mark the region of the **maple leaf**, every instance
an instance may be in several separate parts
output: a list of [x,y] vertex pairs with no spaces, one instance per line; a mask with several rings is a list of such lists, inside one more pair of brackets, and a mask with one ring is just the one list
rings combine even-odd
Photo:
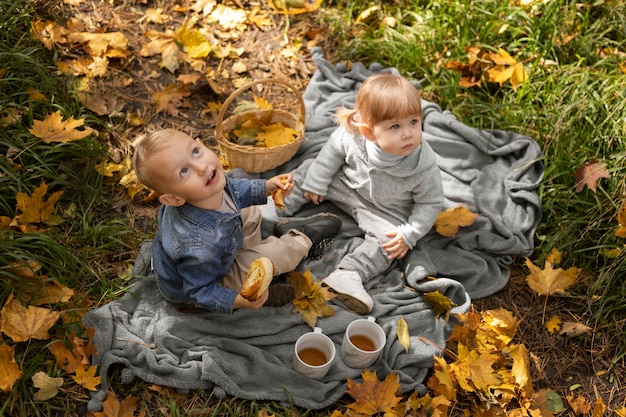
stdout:
[[75,382],[88,390],[92,391],[96,391],[98,386],[101,382],[101,376],[94,376],[97,370],[97,366],[91,366],[86,369],[80,367],[76,369],[76,375],[72,377]]
[[459,342],[458,347],[459,352],[457,361],[449,365],[456,380],[461,388],[466,391],[471,392],[481,391],[488,393],[490,387],[497,385],[501,382],[500,378],[494,369],[494,365],[499,359],[496,354],[488,352],[479,352],[474,349],[469,349]]
[[14,347],[4,344],[0,344],[0,390],[7,392],[11,392],[14,384],[22,377],[22,372],[19,368],[19,366],[15,360],[14,355]]
[[437,318],[444,314],[446,315],[446,321],[452,307],[457,306],[457,304],[453,303],[450,299],[443,294],[438,291],[430,292],[424,294],[424,299],[431,304],[435,313]]
[[529,363],[530,361],[527,349],[524,344],[515,344],[517,345],[510,346],[503,350],[503,353],[508,354],[513,363],[511,367],[510,374],[514,379],[515,382],[522,390],[524,398],[530,398],[533,392],[532,379],[530,375],[530,368]]
[[610,176],[609,172],[606,168],[606,163],[591,160],[583,163],[577,168],[574,174],[576,180],[575,187],[576,192],[581,192],[585,185],[594,192],[596,192],[598,181],[602,178],[609,178]]
[[184,97],[191,95],[191,90],[189,85],[178,83],[174,83],[169,85],[161,91],[154,94],[152,97],[155,104],[157,112],[165,110],[171,115],[175,117],[178,115],[178,111],[177,107]]
[[493,347],[501,349],[510,343],[514,336],[519,326],[519,322],[510,311],[500,308],[500,309],[484,311],[481,314],[483,325],[477,329],[476,336],[479,346],[483,346],[485,350],[489,350]]
[[546,322],[545,326],[547,330],[551,333],[553,333],[558,330],[559,330],[561,325],[562,321],[558,316],[553,316]]
[[20,222],[33,223],[60,224],[59,218],[53,216],[56,202],[60,199],[65,191],[58,191],[54,193],[45,201],[43,199],[48,189],[46,184],[43,181],[34,191],[31,197],[24,193],[16,193],[16,208],[24,214],[19,218]]
[[178,38],[188,56],[193,59],[207,57],[213,49],[212,45],[208,41],[200,31],[196,29],[190,30],[190,28],[186,26],[181,26],[176,33]]
[[87,332],[89,339],[86,345],[84,341],[75,335],[71,337],[72,350],[68,349],[62,341],[58,340],[48,345],[48,348],[55,358],[59,367],[68,373],[74,373],[79,368],[85,369],[89,367],[90,363],[89,357],[96,355],[96,349],[92,342],[92,338],[95,331],[93,328],[88,328]]
[[111,391],[107,391],[106,398],[103,402],[103,411],[89,413],[95,417],[134,417],[137,406],[138,397],[130,396],[125,398],[120,402],[115,394]]
[[294,307],[292,312],[301,314],[303,322],[307,323],[312,328],[314,328],[318,317],[327,317],[332,316],[336,313],[332,307],[325,302],[332,299],[336,296],[326,288],[321,286],[321,281],[314,281],[309,269],[304,273],[294,271],[290,272],[287,277],[287,281],[295,287],[295,297],[293,303]]
[[568,394],[566,397],[567,402],[572,409],[576,415],[588,415],[591,410],[591,405],[585,397],[581,395]]
[[257,139],[265,144],[266,147],[273,147],[287,144],[295,140],[298,135],[297,131],[280,123],[275,123],[264,127],[263,131],[259,132],[257,135]]
[[433,374],[427,382],[427,386],[437,395],[441,395],[452,401],[456,401],[457,396],[456,385],[447,363],[442,357],[434,356],[435,361],[433,369]]
[[346,392],[356,401],[348,406],[348,408],[358,413],[368,416],[381,415],[387,412],[393,412],[393,410],[400,402],[402,398],[395,395],[399,392],[400,386],[398,375],[395,372],[389,373],[383,381],[378,380],[375,371],[370,371],[366,368],[362,374],[363,380],[362,384],[355,383],[355,381],[348,377],[347,381],[348,389]]
[[457,233],[460,227],[468,226],[472,225],[478,216],[478,215],[470,211],[469,208],[463,205],[461,205],[451,208],[439,213],[434,225],[436,232],[445,237],[454,237]]
[[186,61],[187,58],[185,53],[179,48],[175,41],[177,35],[174,32],[170,31],[163,33],[151,30],[145,34],[151,39],[151,41],[143,45],[140,51],[140,56],[150,56],[158,54],[161,54],[162,58],[160,65],[161,67],[166,69],[173,73],[180,67],[181,63]]
[[463,87],[468,88],[481,85],[483,70],[490,64],[484,59],[485,53],[480,47],[471,46],[466,48],[468,53],[469,63],[467,64],[452,60],[446,64],[446,69],[450,69],[459,72],[462,76],[459,83]]
[[40,371],[33,375],[31,379],[35,388],[39,389],[34,395],[34,399],[37,401],[45,401],[54,397],[58,393],[58,389],[62,386],[63,382],[63,378],[59,377],[57,378],[51,377],[44,372]]
[[497,54],[490,53],[488,55],[495,65],[487,71],[487,77],[489,82],[496,82],[501,85],[508,80],[510,81],[515,91],[521,83],[528,81],[528,76],[522,64],[516,62],[506,51],[499,47]]
[[72,116],[64,122],[60,109],[52,114],[48,114],[43,121],[33,120],[33,126],[29,131],[32,135],[44,140],[45,143],[60,142],[68,142],[82,139],[95,133],[94,129],[87,127],[83,130],[75,130],[84,124],[84,119],[75,120]]
[[580,268],[572,267],[566,270],[559,268],[553,270],[553,265],[547,258],[543,270],[536,266],[530,259],[526,258],[525,265],[529,268],[530,274],[525,278],[530,288],[540,295],[549,295],[566,292],[564,291],[576,282],[582,270]]
[[25,307],[11,295],[0,312],[1,316],[0,330],[16,342],[21,342],[26,341],[32,338],[40,340],[46,340],[50,338],[48,331],[57,321],[61,313],[38,307],[29,306]]
[[621,238],[626,238],[626,205],[622,205],[618,212],[617,217],[618,222],[619,226],[618,230],[615,231],[615,236]]
[[104,57],[123,58],[127,57],[129,53],[127,47],[128,42],[126,37],[122,32],[99,33],[79,32],[69,34],[68,39],[69,42],[82,43],[86,43],[85,49],[89,55],[96,57]]

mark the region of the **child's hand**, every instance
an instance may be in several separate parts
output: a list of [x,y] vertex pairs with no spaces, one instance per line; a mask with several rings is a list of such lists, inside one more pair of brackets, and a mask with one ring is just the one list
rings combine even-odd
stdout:
[[386,235],[392,239],[380,246],[388,253],[388,259],[401,259],[408,253],[409,247],[406,243],[402,235],[399,231],[395,230],[396,231],[387,232]]
[[267,290],[255,301],[250,301],[241,296],[241,294],[238,294],[235,300],[234,307],[236,309],[241,308],[258,309],[262,307],[268,299],[269,295],[269,290]]
[[304,191],[303,195],[306,200],[310,201],[315,204],[318,205],[324,200],[324,196],[321,196],[312,192]]
[[292,192],[294,185],[293,178],[292,174],[288,173],[275,176],[267,180],[266,185],[266,192],[267,196],[273,195],[277,190],[281,190],[284,196],[288,195]]

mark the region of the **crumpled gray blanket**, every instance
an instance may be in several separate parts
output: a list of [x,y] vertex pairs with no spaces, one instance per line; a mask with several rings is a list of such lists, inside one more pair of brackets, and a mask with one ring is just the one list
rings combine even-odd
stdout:
[[[433,232],[425,237],[405,262],[396,262],[379,278],[370,280],[367,287],[376,302],[372,314],[388,336],[382,356],[369,368],[381,379],[392,372],[397,372],[403,393],[426,392],[425,382],[435,355],[440,355],[453,326],[452,321],[435,315],[433,308],[424,298],[423,293],[438,291],[455,303],[450,314],[466,313],[471,305],[471,297],[489,296],[506,285],[509,275],[508,266],[514,256],[527,256],[533,248],[533,235],[540,218],[540,204],[535,190],[544,174],[540,150],[532,139],[512,133],[479,131],[464,125],[434,104],[424,101],[424,135],[438,154],[443,174],[447,206],[465,203],[480,216],[473,226],[465,228],[455,238],[444,238]],[[150,272],[151,242],[143,243],[133,271],[135,283],[122,298],[88,312],[83,325],[96,328],[94,340],[98,353],[93,361],[103,381],[89,403],[90,411],[100,410],[108,388],[111,367],[121,367],[121,382],[130,382],[135,378],[181,390],[206,389],[221,397],[228,395],[257,400],[272,400],[309,409],[328,408],[346,393],[348,377],[359,382],[363,370],[347,367],[339,355],[342,337],[349,323],[361,317],[332,300],[336,315],[318,319],[317,324],[335,342],[338,352],[330,371],[323,379],[315,380],[298,374],[292,367],[294,344],[299,336],[311,330],[292,309],[292,305],[251,310],[242,309],[231,315],[180,311],[161,297]],[[375,71],[396,71],[373,64],[369,69],[357,63],[348,72],[341,65],[333,66],[316,49],[313,57],[318,68],[303,95],[307,108],[306,140],[295,157],[285,165],[262,175],[267,176],[296,169],[305,160],[315,156],[334,128],[332,113],[339,104],[350,104],[360,83]],[[315,277],[322,277],[333,269],[341,257],[362,239],[360,230],[351,219],[329,202],[318,207],[306,206],[297,215],[307,215],[320,210],[335,211],[344,221],[341,231],[325,248],[318,248],[298,266],[298,271],[310,270]],[[411,342],[408,352],[397,340],[396,325],[401,316],[407,321]],[[263,207],[265,232],[269,233],[277,217],[271,202]]]

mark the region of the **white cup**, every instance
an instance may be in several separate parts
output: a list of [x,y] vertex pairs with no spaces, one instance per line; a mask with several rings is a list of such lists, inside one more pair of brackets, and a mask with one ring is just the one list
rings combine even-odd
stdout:
[[350,323],[347,328],[343,338],[341,355],[345,364],[354,368],[364,368],[373,364],[381,354],[386,342],[386,336],[382,328],[375,322],[375,318],[371,316],[366,319],[358,319]]
[[317,379],[324,377],[330,369],[336,353],[334,344],[330,338],[322,333],[321,328],[315,327],[313,331],[305,334],[299,337],[295,344],[295,348],[293,362],[294,369],[298,372],[309,377]]

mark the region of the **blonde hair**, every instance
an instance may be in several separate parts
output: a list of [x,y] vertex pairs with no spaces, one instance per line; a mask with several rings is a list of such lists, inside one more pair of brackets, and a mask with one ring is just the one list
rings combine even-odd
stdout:
[[153,182],[153,171],[154,167],[151,167],[149,161],[150,157],[167,146],[169,138],[174,135],[184,133],[175,129],[163,129],[151,133],[139,140],[136,144],[132,160],[132,164],[138,179],[142,184],[159,193],[158,185]]
[[420,91],[407,79],[398,75],[386,73],[372,75],[363,82],[357,93],[354,110],[343,107],[338,109],[335,115],[336,122],[353,134],[358,135],[360,124],[364,124],[372,128],[376,125],[386,120],[406,117],[417,114],[421,117],[422,113]]

